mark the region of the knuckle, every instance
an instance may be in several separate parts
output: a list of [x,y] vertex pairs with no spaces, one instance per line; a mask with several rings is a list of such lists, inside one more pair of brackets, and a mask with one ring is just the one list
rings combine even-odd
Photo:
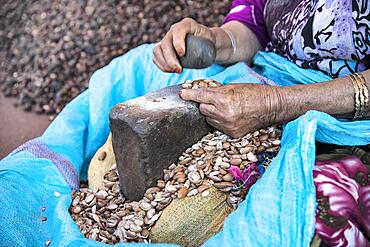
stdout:
[[228,121],[227,115],[226,117],[221,111],[219,114],[217,114],[218,117],[221,122],[225,125],[230,124]]
[[164,54],[167,54],[167,57],[169,53],[170,54],[172,49],[173,49],[172,43],[170,42],[163,42],[162,45],[162,47],[161,47]]
[[169,40],[173,39],[171,38],[173,33],[173,31],[171,30],[167,32],[161,41],[161,45],[162,47],[164,43],[169,42]]
[[225,114],[224,117],[223,121],[228,128],[232,128],[232,125],[234,121],[233,121],[231,116],[230,118],[230,115]]
[[182,22],[186,23],[190,23],[188,24],[193,23],[195,22],[194,19],[190,18],[191,17],[187,17],[183,19]]
[[168,47],[166,47],[162,49],[163,53],[163,56],[167,64],[171,64],[172,57],[172,53],[170,51]]
[[203,115],[206,115],[206,113],[204,109],[200,109],[200,113]]
[[169,30],[172,31],[177,28],[178,24],[179,23],[176,23],[171,25]]
[[178,30],[184,23],[184,18],[182,21],[172,24],[170,28],[171,31]]
[[230,126],[228,124],[224,123],[222,124],[224,131],[225,131],[229,133],[232,132],[232,128],[230,128]]
[[155,56],[158,56],[159,52],[159,46],[161,45],[157,45],[155,48],[154,46],[153,53]]
[[235,127],[232,122],[225,122],[224,124],[225,128],[229,131],[235,131]]
[[202,112],[204,112],[205,108],[205,105],[204,104],[200,104],[199,106],[199,110]]
[[163,52],[167,49],[168,45],[167,44],[168,42],[167,41],[163,41],[161,44],[161,49]]
[[198,93],[199,100],[204,101],[206,97],[206,95],[204,91],[203,90]]
[[210,112],[210,109],[208,108],[206,104],[200,104],[200,108],[199,106],[200,112],[204,115],[205,115]]

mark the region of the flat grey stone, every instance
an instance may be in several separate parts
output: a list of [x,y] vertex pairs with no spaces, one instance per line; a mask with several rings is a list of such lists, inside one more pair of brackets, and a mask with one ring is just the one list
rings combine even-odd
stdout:
[[132,200],[137,200],[142,198],[147,188],[156,185],[156,181],[161,178],[164,168],[166,168],[173,162],[177,162],[178,158],[186,148],[192,145],[209,132],[212,131],[212,127],[207,124],[205,118],[200,112],[197,103],[182,100],[178,94],[181,86],[171,86],[125,102],[114,107],[110,113],[110,126],[112,134],[113,149],[115,154],[120,181],[121,190],[127,199]]

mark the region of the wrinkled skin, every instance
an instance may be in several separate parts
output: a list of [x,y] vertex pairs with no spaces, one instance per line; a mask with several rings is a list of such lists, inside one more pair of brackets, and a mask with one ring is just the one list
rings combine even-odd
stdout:
[[185,89],[181,90],[180,95],[184,100],[190,100],[200,103],[200,112],[205,115],[208,123],[216,128],[233,137],[240,137],[251,131],[277,123],[280,119],[279,115],[284,113],[284,109],[279,109],[283,103],[277,87],[255,84],[230,84],[218,88],[204,89],[199,90],[191,89]]
[[[354,115],[355,104],[354,99],[355,91],[352,81],[347,77],[341,77],[329,81],[311,84],[305,84],[288,87],[277,87],[265,85],[245,84],[234,84],[215,89],[195,90],[184,90],[180,95],[183,99],[199,102],[201,111],[207,118],[209,124],[233,137],[240,137],[247,133],[269,125],[285,123],[295,119],[311,110],[315,110],[327,113],[335,117],[352,119]],[[250,63],[257,52],[263,48],[251,30],[238,21],[231,21],[219,27],[209,28],[190,18],[186,18],[180,22],[174,24],[162,40],[154,47],[153,62],[163,71],[181,73],[182,69],[178,57],[184,56],[186,49],[185,38],[187,34],[203,37],[214,43],[216,48],[216,63],[226,65],[242,62]],[[367,88],[370,88],[370,69],[361,73],[364,77]],[[365,118],[370,119],[370,103],[365,110]],[[232,44],[232,35],[235,39],[235,45]]]

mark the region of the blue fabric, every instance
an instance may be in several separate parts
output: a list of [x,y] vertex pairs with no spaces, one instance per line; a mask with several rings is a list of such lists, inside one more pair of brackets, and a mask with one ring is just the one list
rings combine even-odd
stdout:
[[288,61],[284,58],[274,53],[270,52],[258,52],[254,58],[254,65],[253,69],[259,74],[272,80],[281,86],[291,86],[299,84],[308,84],[317,82],[321,82],[333,79],[322,72],[311,69],[303,69],[295,64]]
[[[320,72],[302,69],[275,54],[261,52],[255,56],[255,70],[268,78],[260,77],[242,62],[226,68],[216,65],[204,70],[186,70],[180,75],[161,72],[151,63],[153,45],[143,45],[114,60],[107,66],[95,72],[90,81],[89,89],[67,105],[42,136],[23,145],[0,162],[0,246],[43,246],[46,240],[51,240],[51,246],[103,246],[104,244],[85,239],[68,213],[71,197],[72,188],[76,187],[79,179],[86,179],[88,165],[92,156],[107,138],[109,131],[108,115],[111,108],[116,104],[166,86],[177,84],[189,79],[212,78],[225,84],[239,82],[270,83],[277,82],[281,85],[291,85],[299,83],[311,83],[331,79]],[[315,140],[330,143],[348,145],[360,145],[370,143],[370,121],[341,122],[323,113],[312,111],[286,125],[282,140],[282,148],[277,157],[265,172],[264,176],[253,186],[246,199],[235,212],[231,214],[225,222],[223,231],[205,243],[204,246],[308,246],[314,232],[315,200],[315,190],[312,178],[312,171],[315,155]],[[47,221],[41,222],[41,216],[47,216]],[[42,206],[46,206],[46,211],[42,211]]]

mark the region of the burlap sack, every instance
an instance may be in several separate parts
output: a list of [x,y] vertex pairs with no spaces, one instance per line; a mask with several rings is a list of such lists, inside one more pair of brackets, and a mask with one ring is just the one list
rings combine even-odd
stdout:
[[[115,162],[115,156],[113,151],[112,140],[112,136],[110,133],[105,144],[101,147],[100,147],[91,160],[88,171],[88,178],[89,188],[92,189],[96,188],[103,184],[103,180],[104,176],[109,170]],[[103,152],[105,152],[105,156],[104,159],[101,158],[104,156]],[[98,160],[100,155],[100,158],[102,160]]]
[[232,209],[226,202],[227,194],[220,191],[212,187],[209,194],[206,198],[200,194],[190,197],[186,197],[182,199],[174,199],[164,210],[161,216],[152,228],[150,235],[151,242],[174,243],[186,247],[186,246],[193,247],[199,246],[222,229],[225,218],[231,213]]

